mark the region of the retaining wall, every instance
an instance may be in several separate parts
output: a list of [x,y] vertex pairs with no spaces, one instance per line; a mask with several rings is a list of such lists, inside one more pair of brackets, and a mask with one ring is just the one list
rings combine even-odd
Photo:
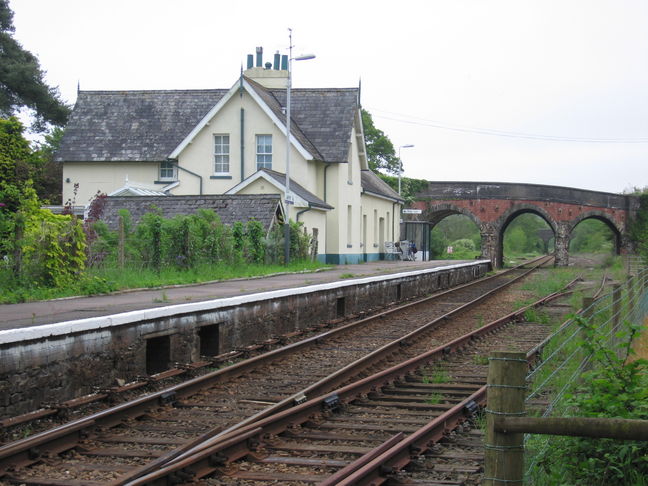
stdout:
[[145,374],[162,370],[175,363],[190,363],[200,360],[201,353],[215,355],[305,327],[380,309],[392,303],[428,294],[482,277],[490,268],[490,261],[473,262],[402,273],[255,294],[209,301],[171,306],[0,332],[0,418],[10,417],[90,393],[97,389],[115,385],[118,378],[129,381]]

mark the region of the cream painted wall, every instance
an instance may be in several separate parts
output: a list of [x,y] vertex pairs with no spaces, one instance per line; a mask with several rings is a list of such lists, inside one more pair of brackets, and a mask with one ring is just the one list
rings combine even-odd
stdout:
[[276,186],[263,179],[258,179],[237,192],[239,194],[278,194],[283,195],[283,192],[279,190]]
[[[63,168],[63,186],[62,197],[63,203],[74,198],[73,192],[75,183],[80,184],[76,197],[76,205],[83,205],[88,204],[98,191],[108,194],[126,185],[126,176],[130,182],[145,184],[151,188],[156,188],[155,182],[158,178],[158,163],[129,163],[109,162],[105,163],[91,162],[83,163],[74,163],[64,163]],[[188,190],[197,191],[197,185],[187,181]],[[156,187],[160,189],[165,185],[160,185]],[[69,178],[71,182],[65,182]]]
[[312,209],[299,215],[299,221],[303,223],[309,235],[312,235],[313,228],[318,228],[318,254],[322,254],[326,253],[325,249],[327,230],[327,213],[328,212],[316,209]]
[[[392,202],[388,200],[366,194],[362,195],[362,215],[366,216],[367,226],[366,230],[367,238],[367,244],[365,248],[365,253],[384,253],[384,241],[393,241],[391,229],[392,219],[392,212],[397,211],[398,205],[392,208]],[[380,219],[383,218],[383,231],[381,236],[380,229]],[[395,238],[398,239],[398,234]]]
[[[361,190],[360,170],[357,158],[352,157],[352,151],[350,148],[348,162],[331,166],[327,173],[327,202],[336,209],[328,214],[327,253],[336,254],[361,254],[362,250],[360,246],[361,238],[360,200]],[[348,206],[351,206],[351,221],[349,224],[349,217]],[[351,139],[355,139],[355,134],[352,134]],[[347,232],[351,227],[351,235]],[[334,227],[338,231],[331,231]]]
[[[179,166],[203,176],[204,192],[208,194],[218,194],[223,193],[241,182],[241,152],[240,141],[241,109],[244,109],[244,165],[243,178],[247,178],[257,171],[256,158],[256,135],[272,135],[272,170],[285,173],[286,152],[285,135],[249,94],[245,91],[242,97],[235,93],[209,123],[198,134],[178,157]],[[291,152],[291,179],[295,180],[308,190],[316,195],[318,191],[317,176],[317,163],[305,159],[293,145]],[[225,175],[230,178],[222,178],[224,174],[214,174],[214,135],[229,135],[230,147],[230,172]],[[173,194],[193,194],[182,187],[172,190]],[[179,173],[179,178],[183,179],[191,175]],[[219,179],[210,179],[213,175]]]

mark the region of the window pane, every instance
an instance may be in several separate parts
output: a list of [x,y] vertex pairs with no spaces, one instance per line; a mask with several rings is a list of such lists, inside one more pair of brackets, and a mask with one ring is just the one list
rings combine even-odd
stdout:
[[229,135],[214,135],[214,159],[215,163],[214,168],[214,173],[229,173]]
[[172,162],[165,161],[160,163],[159,176],[161,180],[175,180],[175,168]]
[[272,135],[256,135],[256,151],[257,169],[265,168],[270,169],[272,168]]

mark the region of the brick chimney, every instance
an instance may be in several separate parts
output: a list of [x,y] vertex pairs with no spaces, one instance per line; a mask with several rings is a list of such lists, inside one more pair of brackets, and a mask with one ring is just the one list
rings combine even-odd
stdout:
[[285,89],[287,85],[288,73],[288,55],[280,55],[279,51],[274,54],[274,63],[269,62],[263,63],[263,47],[256,47],[256,66],[254,63],[254,54],[248,54],[247,59],[247,68],[243,74],[247,77],[257,82],[263,86],[269,88],[274,89],[278,88]]

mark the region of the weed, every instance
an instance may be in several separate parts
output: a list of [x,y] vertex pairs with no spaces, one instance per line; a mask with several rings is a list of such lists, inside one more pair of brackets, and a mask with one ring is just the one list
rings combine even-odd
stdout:
[[450,381],[450,378],[446,370],[435,370],[427,377],[429,381],[426,383],[446,383]]
[[433,393],[426,398],[425,402],[432,405],[441,403],[443,396],[439,393]]
[[153,301],[155,303],[166,303],[170,302],[170,300],[168,296],[164,290],[163,290],[160,297],[158,298],[154,298]]
[[353,278],[356,276],[352,273],[344,273],[340,275],[340,279],[348,279]]
[[524,318],[527,322],[531,322],[543,324],[548,324],[550,320],[549,315],[545,312],[541,312],[535,308],[528,308],[524,313]]
[[474,355],[473,358],[473,362],[478,365],[489,365],[488,356],[478,355]]

